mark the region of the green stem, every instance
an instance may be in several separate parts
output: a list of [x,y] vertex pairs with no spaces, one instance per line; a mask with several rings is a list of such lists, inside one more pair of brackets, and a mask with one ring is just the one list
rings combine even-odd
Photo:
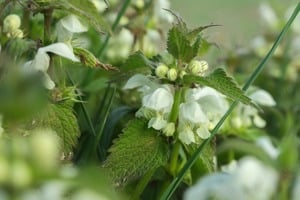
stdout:
[[137,186],[136,186],[132,196],[131,197],[132,200],[139,200],[140,198],[140,196],[145,189],[152,177],[156,170],[156,168],[152,168],[154,169],[149,170],[142,178],[138,183]]
[[[169,122],[174,123],[176,127],[176,124],[179,112],[179,108],[181,100],[183,89],[184,88],[179,87],[175,92],[174,97],[174,101],[171,112],[169,118]],[[178,133],[176,130],[174,135],[175,139],[175,143],[171,154],[170,165],[170,169],[169,167],[170,173],[175,177],[177,165],[179,152],[181,144],[180,143],[178,140]]]
[[51,27],[52,19],[53,9],[51,8],[47,9],[46,9],[43,11],[44,15],[44,46],[49,45],[47,44],[51,44]]

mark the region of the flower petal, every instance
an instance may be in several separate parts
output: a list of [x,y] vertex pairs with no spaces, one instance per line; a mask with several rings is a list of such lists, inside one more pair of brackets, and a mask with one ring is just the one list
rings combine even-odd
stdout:
[[133,89],[139,87],[143,87],[141,86],[149,85],[149,87],[152,83],[149,79],[149,78],[142,74],[137,74],[133,76],[127,81],[127,82],[123,88],[124,89]]
[[209,138],[211,134],[207,128],[208,127],[202,126],[200,126],[196,131],[197,135],[202,139],[205,139]]
[[47,73],[44,73],[44,75],[43,79],[44,85],[46,89],[50,90],[54,89],[55,85],[55,84]]
[[50,52],[58,55],[71,60],[75,62],[79,62],[79,59],[74,55],[73,51],[69,46],[64,43],[56,43],[40,48],[39,51],[48,52]]
[[83,25],[78,19],[75,15],[69,15],[60,20],[61,23],[64,28],[73,33],[77,33],[86,32],[88,30],[87,26]]
[[179,138],[183,143],[188,145],[192,143],[195,143],[195,139],[193,131],[189,128],[183,128],[183,130],[179,132],[179,136],[178,136]]
[[179,116],[179,120],[182,121],[188,121],[194,123],[204,123],[208,122],[208,120],[205,114],[198,103],[194,101],[190,101],[192,102],[181,103],[180,105]]
[[[30,63],[30,65],[34,70],[39,71],[46,72],[48,69],[50,61],[50,59],[49,55],[45,52],[39,49],[36,55],[35,56],[34,60]],[[25,64],[26,66],[26,63]]]
[[250,98],[254,101],[262,105],[267,106],[275,106],[276,104],[275,100],[273,98],[267,91],[260,89],[256,91],[249,95]]
[[171,108],[173,104],[173,96],[171,92],[165,88],[159,88],[157,89],[151,93],[143,97],[142,103],[144,107],[159,111],[162,111],[166,113],[170,112]]
[[154,117],[156,118],[151,118],[149,122],[148,123],[148,128],[152,127],[153,128],[156,130],[160,130],[164,128],[167,124],[167,121],[165,120],[161,117]]

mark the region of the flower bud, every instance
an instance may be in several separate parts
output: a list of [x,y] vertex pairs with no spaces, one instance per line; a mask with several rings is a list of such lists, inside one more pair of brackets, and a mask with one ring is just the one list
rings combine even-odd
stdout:
[[3,32],[7,33],[11,33],[18,29],[19,29],[19,28],[21,24],[21,20],[19,16],[15,14],[10,14],[12,15],[9,15],[4,19],[3,24]]
[[155,70],[155,73],[157,77],[161,78],[165,78],[168,72],[169,68],[164,64],[159,64]]
[[208,63],[206,61],[202,60],[201,61],[195,60],[193,60],[189,63],[188,68],[191,73],[196,75],[201,74],[207,70],[208,68]]
[[163,133],[167,136],[170,137],[168,136],[173,136],[175,131],[175,124],[171,122],[172,123],[168,123],[163,129]]
[[174,68],[172,68],[168,70],[167,76],[169,80],[174,81],[177,79],[178,74],[176,69]]
[[182,70],[181,72],[180,70],[179,77],[182,79],[184,76],[185,75],[187,74],[186,71]]
[[7,33],[7,37],[16,38],[23,38],[24,35],[22,30],[18,29],[15,30],[11,32]]

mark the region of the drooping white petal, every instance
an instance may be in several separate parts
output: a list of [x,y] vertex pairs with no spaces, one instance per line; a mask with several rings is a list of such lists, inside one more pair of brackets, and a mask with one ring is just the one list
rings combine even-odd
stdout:
[[133,76],[127,81],[127,82],[123,88],[124,89],[132,89],[144,86],[148,86],[151,87],[154,83],[151,82],[149,78],[142,74],[137,74]]
[[153,118],[152,117],[148,123],[148,128],[152,127],[153,128],[156,130],[160,130],[164,128],[167,124],[167,121],[163,119],[164,118],[158,116],[158,117]]
[[235,173],[235,177],[237,184],[241,185],[246,196],[250,199],[261,200],[270,199],[277,187],[278,175],[276,171],[272,168],[264,164],[255,158],[251,157],[243,157],[239,162],[238,167]]
[[69,46],[64,43],[56,43],[40,48],[39,51],[48,52],[50,52],[60,56],[71,60],[75,62],[79,62],[79,59],[74,55],[73,51]]
[[210,199],[227,200],[245,200],[244,194],[243,193],[239,185],[235,184],[234,179],[234,178],[231,174],[219,173],[214,173],[216,174],[209,175],[202,178],[195,185],[191,187],[185,192],[183,200],[206,200]]
[[200,126],[196,131],[197,135],[202,139],[206,139],[210,137],[211,133],[209,132],[208,128],[204,126]]
[[260,89],[256,91],[249,95],[250,98],[254,101],[262,105],[267,106],[275,106],[276,104],[275,100],[273,98],[267,91]]
[[259,115],[255,115],[253,118],[253,121],[254,125],[255,125],[260,128],[262,128],[266,126],[266,124],[265,120],[260,117]]
[[31,62],[30,67],[35,70],[38,71],[46,72],[48,69],[50,61],[50,59],[49,55],[45,52],[39,49],[33,61]]
[[170,112],[173,102],[173,97],[172,93],[165,88],[158,88],[151,93],[143,97],[142,102],[142,103],[144,107],[159,111],[168,112]]
[[179,120],[182,121],[188,121],[194,123],[204,123],[208,122],[208,120],[205,114],[197,102],[193,101],[189,102],[183,103],[180,104],[179,116]]
[[189,126],[182,125],[183,127],[178,128],[180,129],[178,137],[179,137],[179,138],[183,143],[188,145],[192,143],[195,143],[195,137],[193,132]]
[[80,22],[76,16],[74,15],[69,15],[65,17],[60,20],[60,21],[64,28],[68,30],[69,32],[76,33],[86,32],[88,30],[87,26],[86,26]]
[[256,144],[262,148],[266,153],[268,153],[271,158],[275,159],[277,158],[279,154],[279,150],[275,148],[271,142],[271,141],[268,137],[264,136],[259,138],[258,138],[256,142]]
[[43,82],[46,89],[50,90],[54,89],[55,85],[55,84],[47,73],[44,73]]

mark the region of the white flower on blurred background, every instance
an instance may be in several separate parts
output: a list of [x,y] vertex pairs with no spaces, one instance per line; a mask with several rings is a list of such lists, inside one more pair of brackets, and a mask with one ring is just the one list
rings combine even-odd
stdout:
[[[252,124],[260,128],[261,128],[265,127],[266,123],[264,119],[262,119],[259,115],[259,111],[254,107],[249,105],[239,104],[236,109],[234,114],[231,120],[232,123],[236,128],[247,127],[251,126]],[[253,101],[259,105],[266,106],[274,106],[277,104],[276,103],[272,96],[266,91],[261,89],[258,89],[248,95]]]
[[18,38],[23,38],[23,32],[20,28],[21,24],[21,20],[19,16],[15,14],[9,14],[3,21],[3,32],[7,34],[6,35],[7,37]]
[[270,5],[266,3],[262,3],[259,7],[259,13],[263,21],[265,26],[268,27],[273,28],[271,29],[275,30],[277,29],[279,25],[279,21],[277,16],[273,9]]
[[55,87],[55,83],[53,81],[47,73],[50,63],[50,58],[48,54],[46,53],[53,53],[60,56],[71,60],[75,62],[79,62],[79,60],[74,54],[72,49],[64,43],[55,43],[38,49],[37,53],[34,58],[33,60],[29,61],[24,64],[24,71],[29,74],[37,72],[42,72],[45,87],[50,90],[54,88]]
[[88,29],[88,27],[81,23],[78,18],[74,15],[68,15],[60,20],[56,25],[56,30],[59,43],[60,42],[65,42],[69,44],[71,44],[71,41],[74,33],[79,33],[86,32]]
[[107,8],[107,7],[106,3],[102,0],[90,0],[93,4],[99,13],[103,13]]
[[124,28],[122,28],[122,30],[118,33],[117,34],[112,36],[108,43],[106,54],[107,58],[111,61],[114,62],[118,62],[122,61],[128,57],[130,55],[132,47],[134,40],[134,38],[132,34],[128,29]]
[[212,198],[213,199],[224,200],[228,199],[247,200],[264,200],[269,199],[273,196],[276,189],[279,176],[277,172],[272,168],[266,165],[260,161],[253,157],[243,157],[237,164],[236,168],[232,170],[228,173],[215,173],[215,174],[206,176],[193,186],[191,187],[185,192],[184,197],[185,200],[204,200]]
[[210,199],[219,200],[245,200],[245,198],[239,185],[235,183],[233,178],[231,174],[219,173],[214,173],[216,174],[209,175],[204,177],[197,183],[186,191],[184,195],[184,200],[206,200]]
[[279,153],[280,153],[278,149],[274,147],[271,141],[268,137],[264,136],[263,136],[261,137],[260,137],[256,140],[256,144],[264,150],[272,159],[276,159],[278,157]]
[[157,130],[162,130],[167,126],[168,122],[167,120],[173,104],[173,96],[172,89],[170,85],[161,85],[155,82],[150,80],[149,78],[144,75],[140,74],[136,74],[128,80],[123,89],[130,89],[139,88],[139,92],[141,92],[143,97],[142,100],[142,106],[136,115],[144,117],[149,120],[148,127],[151,127]]

